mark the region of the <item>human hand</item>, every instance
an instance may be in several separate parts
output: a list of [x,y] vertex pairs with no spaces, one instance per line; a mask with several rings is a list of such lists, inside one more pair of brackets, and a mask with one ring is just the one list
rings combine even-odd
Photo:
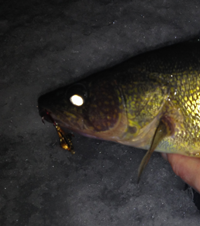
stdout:
[[189,157],[177,154],[162,154],[163,158],[169,161],[175,174],[179,176],[183,180],[197,191],[200,193],[200,159],[191,157]]

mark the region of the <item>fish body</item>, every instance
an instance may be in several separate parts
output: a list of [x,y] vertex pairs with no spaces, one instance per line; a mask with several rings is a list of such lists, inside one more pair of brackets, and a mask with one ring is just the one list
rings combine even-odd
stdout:
[[[200,156],[200,43],[196,42],[189,42],[164,48],[136,56],[116,66],[98,73],[68,86],[60,88],[44,95],[39,98],[38,103],[40,114],[45,120],[50,121],[45,112],[49,113],[55,122],[61,126],[86,136],[112,141],[152,151],[183,154],[184,155],[198,157]],[[83,100],[81,106],[76,106],[70,99],[75,95]]]

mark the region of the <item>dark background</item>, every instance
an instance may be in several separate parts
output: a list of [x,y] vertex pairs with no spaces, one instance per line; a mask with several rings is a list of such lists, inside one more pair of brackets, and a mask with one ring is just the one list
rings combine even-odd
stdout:
[[146,225],[150,226],[181,225],[199,225],[200,217],[199,212],[193,201],[193,191],[189,188],[185,189],[185,184],[173,173],[169,164],[162,159],[159,153],[154,153],[139,185],[136,183],[137,169],[145,151],[113,143],[86,138],[76,135],[73,141],[76,153],[72,155],[60,148],[55,130],[51,124],[43,124],[39,116],[37,106],[37,100],[40,95],[122,61],[137,54],[199,36],[200,28],[200,4],[199,0],[181,1],[168,0],[142,1],[118,0],[114,1],[102,0],[88,0],[66,1],[62,0],[40,1],[14,1],[0,1],[0,226],[94,226],[98,225],[119,226],[124,225],[129,226]]

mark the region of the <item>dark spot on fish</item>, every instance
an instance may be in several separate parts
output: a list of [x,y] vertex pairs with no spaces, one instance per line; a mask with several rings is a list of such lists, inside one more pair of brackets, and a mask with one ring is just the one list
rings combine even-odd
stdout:
[[132,134],[136,133],[137,132],[137,128],[135,127],[134,127],[129,126],[128,128],[128,132]]

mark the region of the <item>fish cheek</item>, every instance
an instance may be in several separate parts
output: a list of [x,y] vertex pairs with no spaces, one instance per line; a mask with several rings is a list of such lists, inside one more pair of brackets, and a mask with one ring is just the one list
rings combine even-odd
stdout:
[[93,130],[98,132],[102,131],[106,131],[112,129],[117,123],[120,117],[121,111],[122,111],[122,107],[120,93],[117,89],[114,83],[102,82],[100,84],[96,84],[91,86],[88,101],[89,103],[88,120],[93,128]]

